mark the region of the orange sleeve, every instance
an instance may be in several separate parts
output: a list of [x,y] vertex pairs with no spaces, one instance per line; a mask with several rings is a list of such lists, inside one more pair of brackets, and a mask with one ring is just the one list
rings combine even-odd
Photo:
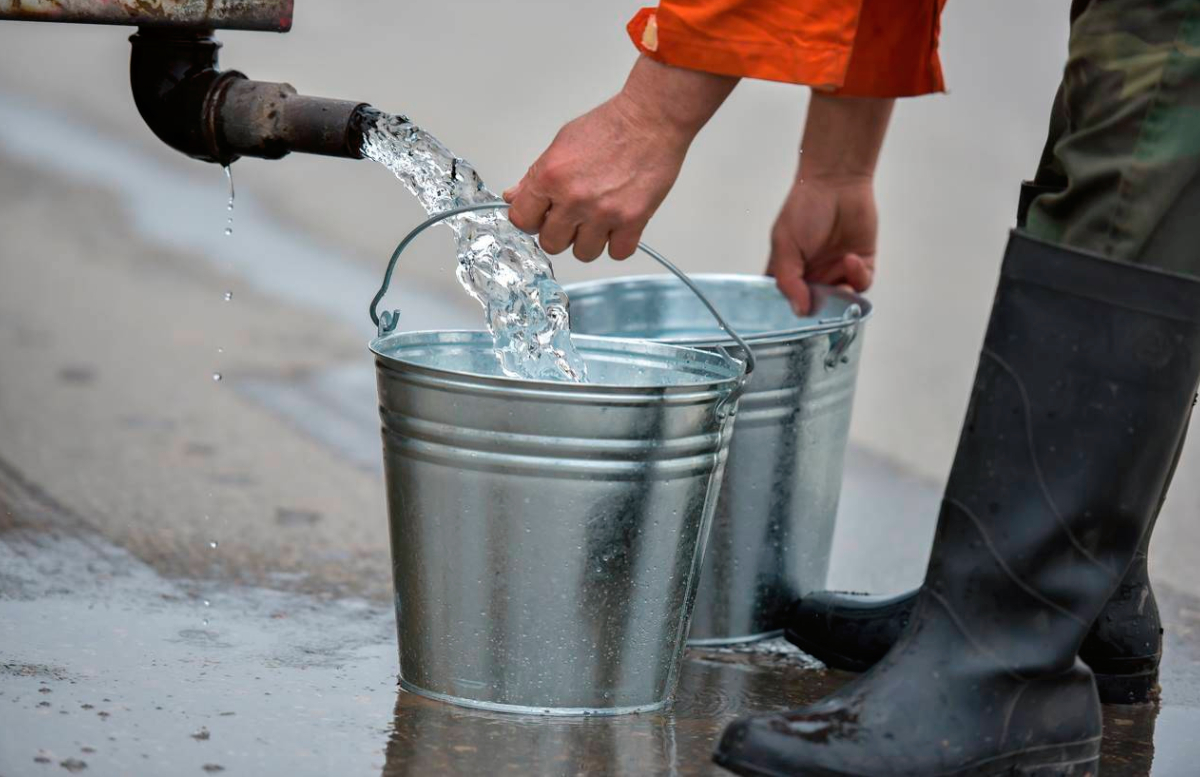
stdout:
[[642,8],[626,27],[636,47],[645,55],[669,65],[721,74],[809,85],[817,89],[847,96],[901,97],[945,90],[937,48],[940,13],[945,0],[661,0],[657,8]]

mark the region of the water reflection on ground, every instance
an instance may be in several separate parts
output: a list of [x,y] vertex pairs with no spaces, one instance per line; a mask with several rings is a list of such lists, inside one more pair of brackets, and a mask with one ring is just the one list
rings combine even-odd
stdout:
[[[722,773],[708,758],[724,724],[742,712],[779,709],[816,700],[852,676],[824,670],[780,641],[737,650],[692,650],[687,655],[676,705],[671,712],[607,718],[534,718],[464,709],[400,692],[395,685],[396,658],[393,617],[384,603],[309,597],[276,591],[164,580],[128,554],[86,534],[52,533],[0,524],[0,775],[55,774],[269,774],[312,775],[549,774],[697,775]],[[1200,603],[1167,590],[1162,597],[1169,639],[1162,705],[1107,709],[1103,773],[1110,775],[1195,775],[1200,723]]]
[[814,700],[841,684],[849,676],[820,669],[796,670],[795,657],[771,652],[721,652],[706,650],[689,652],[674,709],[668,713],[607,717],[545,719],[462,709],[405,693],[398,695],[383,775],[392,777],[439,774],[656,774],[687,775],[724,773],[708,759],[724,724],[744,709],[782,709],[791,704]]

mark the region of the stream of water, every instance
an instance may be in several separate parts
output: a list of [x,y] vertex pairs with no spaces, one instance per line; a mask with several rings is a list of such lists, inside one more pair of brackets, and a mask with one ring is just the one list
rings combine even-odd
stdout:
[[[503,210],[469,212],[444,221],[455,233],[459,262],[457,277],[468,293],[483,305],[501,368],[508,376],[544,380],[586,381],[586,368],[583,359],[571,342],[566,294],[554,278],[552,265],[533,237],[512,225]],[[499,197],[487,188],[471,164],[449,151],[440,141],[402,116],[364,110],[362,127],[364,156],[386,166],[416,197],[430,215],[460,206],[498,201]],[[398,268],[398,278],[403,276],[404,267]]]

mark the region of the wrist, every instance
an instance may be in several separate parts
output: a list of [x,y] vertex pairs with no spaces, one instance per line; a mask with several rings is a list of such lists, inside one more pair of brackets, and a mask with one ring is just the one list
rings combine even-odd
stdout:
[[868,183],[872,181],[894,102],[890,99],[837,97],[814,92],[809,106],[802,144],[798,179],[805,182],[818,181],[843,185]]
[[739,79],[705,72],[667,66],[642,55],[634,66],[623,88],[612,100],[614,106],[630,123],[657,134],[665,132],[674,139],[688,145],[720,107],[736,85]]

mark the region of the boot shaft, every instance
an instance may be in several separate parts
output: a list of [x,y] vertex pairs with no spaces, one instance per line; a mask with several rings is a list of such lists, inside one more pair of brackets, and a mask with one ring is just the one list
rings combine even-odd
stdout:
[[1091,256],[1013,233],[1006,255],[963,432],[947,488],[926,580],[927,605],[944,610],[969,640],[1019,675],[1067,670],[1089,627],[1123,576],[1155,512],[1200,374],[1200,281]]

